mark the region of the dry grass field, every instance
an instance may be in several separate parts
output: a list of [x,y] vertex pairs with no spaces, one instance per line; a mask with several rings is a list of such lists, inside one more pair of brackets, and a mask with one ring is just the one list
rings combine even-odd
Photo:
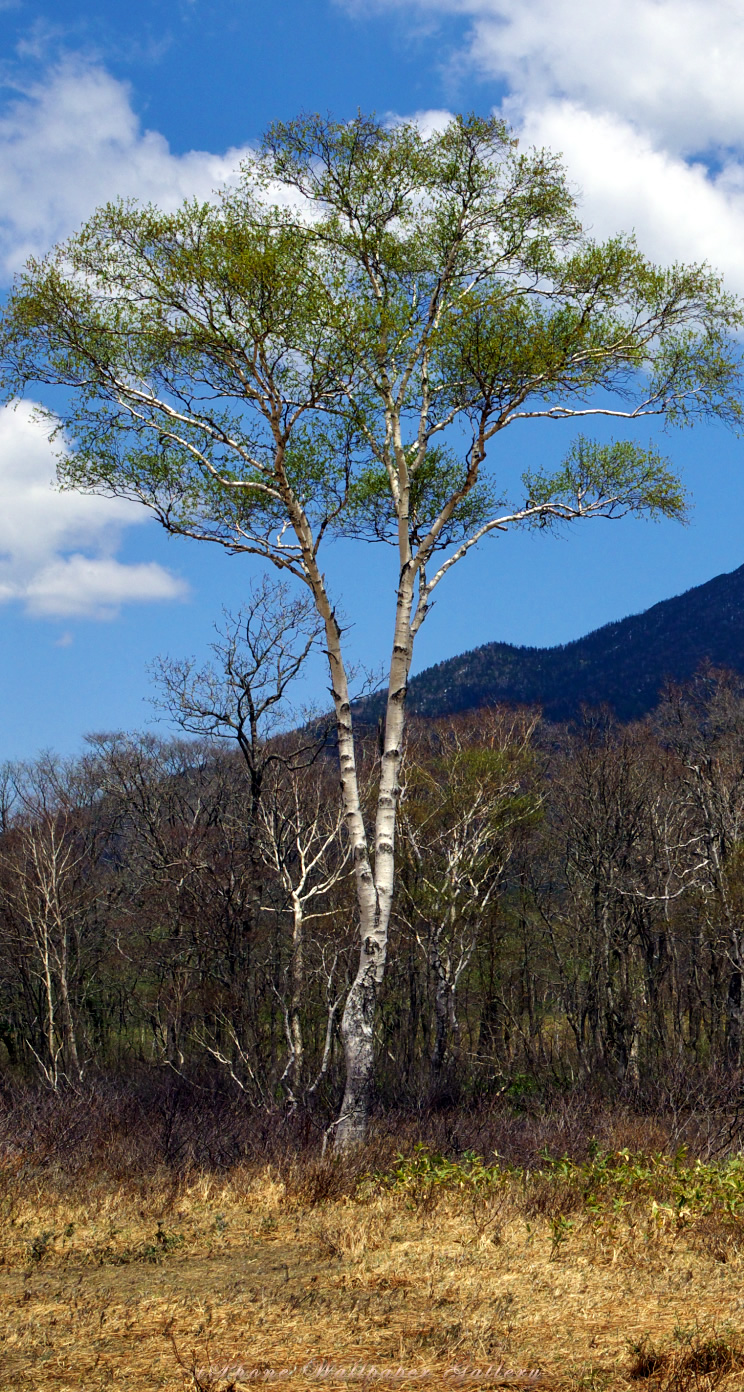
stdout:
[[[533,1172],[485,1164],[467,1154],[454,1163],[420,1149],[382,1174],[344,1171],[330,1161],[306,1160],[284,1168],[241,1165],[222,1175],[163,1170],[115,1178],[98,1168],[34,1170],[20,1155],[4,1159],[2,1171],[0,1386],[3,1392],[62,1392],[68,1389],[223,1389],[255,1385],[256,1370],[295,1369],[282,1386],[404,1385],[399,1367],[414,1387],[496,1386],[507,1369],[541,1371],[538,1385],[581,1392],[634,1388],[638,1392],[699,1392],[744,1386],[744,1162],[710,1166],[664,1155],[643,1159],[626,1152],[598,1152],[585,1163],[543,1161]],[[333,1365],[323,1371],[305,1366],[313,1359]]]

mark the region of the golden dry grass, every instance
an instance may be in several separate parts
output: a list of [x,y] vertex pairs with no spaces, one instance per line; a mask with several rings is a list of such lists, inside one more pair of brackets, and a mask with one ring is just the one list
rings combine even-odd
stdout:
[[[166,1171],[116,1183],[106,1176],[30,1178],[19,1162],[2,1173],[0,1389],[42,1392],[113,1387],[135,1392],[196,1386],[190,1370],[233,1363],[249,1368],[301,1367],[312,1359],[432,1370],[428,1381],[411,1385],[441,1387],[451,1364],[541,1369],[545,1386],[587,1392],[634,1388],[639,1392],[695,1392],[744,1387],[744,1362],[737,1341],[744,1324],[744,1246],[737,1217],[716,1211],[687,1222],[644,1192],[614,1210],[588,1210],[572,1184],[514,1174],[484,1193],[454,1188],[426,1189],[363,1182],[356,1193],[318,1200],[318,1184],[275,1172],[238,1170],[223,1178],[198,1173],[177,1181]],[[717,1335],[729,1358],[695,1360],[688,1355]],[[311,1379],[299,1373],[288,1385],[311,1386]],[[213,1388],[228,1388],[231,1379],[212,1379]]]

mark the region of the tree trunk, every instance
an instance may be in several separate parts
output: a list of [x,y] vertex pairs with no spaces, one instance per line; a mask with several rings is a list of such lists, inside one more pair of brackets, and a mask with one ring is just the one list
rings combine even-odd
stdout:
[[434,1011],[434,1039],[431,1056],[431,1081],[434,1088],[438,1085],[446,1057],[448,1029],[448,990],[447,983],[438,975],[435,984]]
[[457,1039],[459,1028],[455,1006],[454,984],[451,978],[451,964],[447,953],[443,959],[441,948],[442,925],[430,927],[430,940],[429,961],[435,984],[434,997],[434,1036],[430,1062],[430,1077],[432,1092],[436,1093],[441,1081],[450,1039]]
[[[357,893],[360,915],[360,959],[357,974],[346,1002],[341,1028],[346,1068],[346,1086],[335,1138],[336,1148],[342,1152],[363,1140],[369,1113],[374,1074],[374,1025],[377,996],[384,974],[394,883],[394,847],[407,687],[412,654],[413,638],[410,625],[413,593],[413,575],[410,566],[403,566],[399,586],[375,824],[375,855],[373,875],[367,859],[357,878]],[[347,755],[353,759],[353,743],[349,714],[339,732],[347,738]],[[350,820],[353,828],[359,803],[355,777],[356,802]]]
[[80,1065],[76,1039],[75,1028],[68,988],[65,953],[62,959],[58,975],[63,1046],[62,1050],[63,1064],[68,1082],[73,1076],[76,1082],[82,1082],[83,1072]]
[[374,1026],[378,988],[382,975],[382,967],[378,960],[374,940],[370,937],[362,948],[360,966],[346,1001],[341,1024],[341,1036],[344,1050],[346,1073],[345,1090],[336,1131],[335,1147],[340,1151],[348,1150],[364,1140],[369,1113],[374,1075]]
[[727,1059],[730,1066],[736,1068],[740,1067],[742,1052],[742,972],[738,965],[731,970],[729,977],[727,996],[727,1026],[726,1041]]
[[298,896],[293,895],[293,927],[289,1021],[292,1053],[291,1079],[295,1093],[301,1088],[304,1063],[304,1044],[302,1032],[301,1009],[304,980],[304,933],[303,908]]

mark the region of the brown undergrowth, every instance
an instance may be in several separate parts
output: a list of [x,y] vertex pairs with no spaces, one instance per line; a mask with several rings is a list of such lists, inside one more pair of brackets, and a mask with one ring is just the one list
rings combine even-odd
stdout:
[[538,1385],[574,1392],[705,1392],[744,1387],[744,1164],[735,1158],[716,1164],[662,1151],[645,1153],[595,1144],[581,1160],[537,1155],[530,1167],[467,1151],[451,1158],[422,1146],[388,1159],[379,1145],[345,1165],[306,1151],[267,1163],[246,1158],[221,1170],[192,1166],[106,1169],[99,1155],[68,1163],[7,1147],[0,1171],[0,1259],[5,1311],[0,1336],[0,1388],[29,1392],[99,1388],[220,1390],[255,1385],[256,1370],[295,1370],[280,1380],[290,1386],[342,1385],[483,1386],[498,1385],[506,1369],[542,1372]]

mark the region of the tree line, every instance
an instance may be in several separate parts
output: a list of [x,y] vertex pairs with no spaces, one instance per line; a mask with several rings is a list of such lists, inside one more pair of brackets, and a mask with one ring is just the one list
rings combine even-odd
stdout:
[[[388,964],[375,1021],[375,1091],[379,1100],[399,1107],[429,1105],[542,1085],[656,1089],[691,1071],[741,1069],[744,1036],[744,680],[709,668],[684,687],[669,688],[652,717],[631,726],[590,710],[575,725],[553,726],[528,709],[497,708],[410,725],[402,767],[397,876]],[[276,730],[290,680],[310,641],[307,611],[263,595],[218,646],[220,664],[195,672],[191,664],[161,664],[160,693],[191,738],[159,738],[150,733],[95,735],[80,757],[4,765],[0,787],[0,1056],[5,1074],[35,1078],[54,1091],[78,1087],[91,1077],[140,1069],[173,1071],[197,1085],[217,1078],[255,1105],[302,1107],[328,1117],[337,1111],[345,1080],[340,1021],[354,979],[357,938],[352,853],[338,786],[337,750],[317,717],[290,733]],[[361,797],[374,805],[384,756],[377,731],[368,728],[358,743]],[[266,623],[269,603],[285,625]]]

